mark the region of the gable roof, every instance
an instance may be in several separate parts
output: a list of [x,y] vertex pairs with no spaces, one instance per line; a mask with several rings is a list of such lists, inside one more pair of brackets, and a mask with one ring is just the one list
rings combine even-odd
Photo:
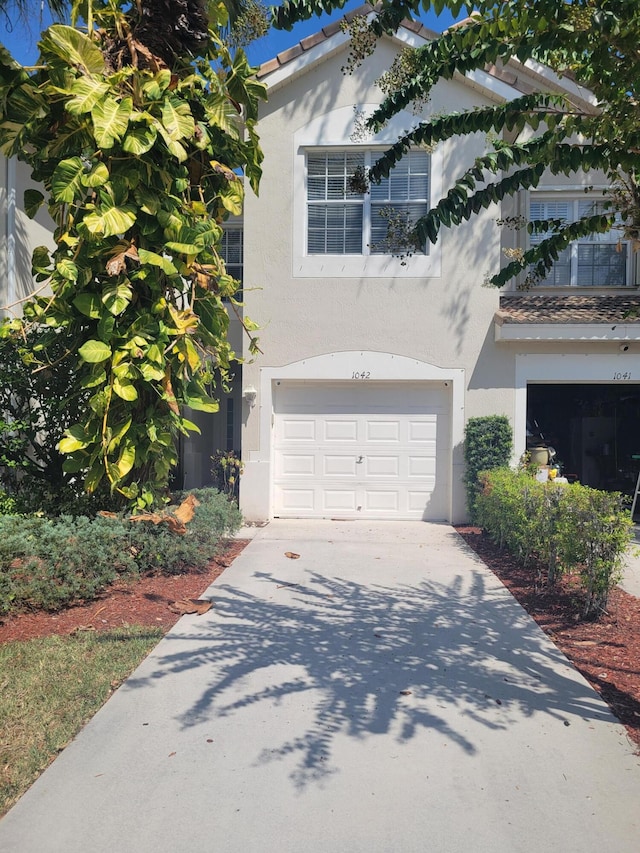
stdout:
[[[560,77],[546,67],[534,62],[521,63],[517,60],[510,60],[505,66],[493,64],[486,66],[483,72],[471,72],[466,75],[466,81],[498,96],[500,100],[507,100],[544,89],[562,92],[575,101],[584,109],[595,109],[595,102],[590,93],[569,77]],[[329,23],[318,32],[305,38],[261,65],[256,76],[269,85],[269,77],[277,85],[283,83],[289,75],[293,76],[309,63],[339,48],[350,40],[344,29],[344,23],[350,23],[354,18],[368,15],[375,11],[371,4],[365,3],[336,21]],[[439,34],[424,26],[421,22],[405,19],[398,29],[395,38],[415,45],[417,39],[425,42],[437,38]],[[460,26],[471,20],[467,19],[452,25],[452,29]],[[463,75],[456,74],[461,80]]]

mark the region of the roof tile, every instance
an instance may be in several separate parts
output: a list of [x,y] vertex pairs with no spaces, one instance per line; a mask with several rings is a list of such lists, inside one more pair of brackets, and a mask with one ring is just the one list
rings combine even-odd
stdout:
[[640,323],[640,295],[634,294],[628,295],[521,295],[516,296],[502,295],[500,301],[500,317],[503,323],[526,324],[579,324]]

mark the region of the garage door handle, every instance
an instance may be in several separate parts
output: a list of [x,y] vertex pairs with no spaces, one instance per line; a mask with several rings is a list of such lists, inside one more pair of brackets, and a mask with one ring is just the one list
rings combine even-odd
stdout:
[[360,455],[356,461],[358,465],[364,461],[364,457],[362,455],[361,456]]

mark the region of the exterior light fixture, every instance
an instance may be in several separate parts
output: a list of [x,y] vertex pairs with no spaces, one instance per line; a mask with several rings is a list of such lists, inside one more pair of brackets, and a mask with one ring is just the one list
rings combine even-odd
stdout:
[[242,395],[248,404],[251,409],[255,406],[257,395],[257,390],[252,386],[248,386],[243,389]]

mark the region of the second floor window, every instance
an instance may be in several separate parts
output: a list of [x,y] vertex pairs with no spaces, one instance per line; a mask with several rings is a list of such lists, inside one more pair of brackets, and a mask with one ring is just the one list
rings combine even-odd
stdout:
[[[390,254],[402,249],[401,241],[403,232],[408,230],[429,208],[429,154],[422,150],[414,150],[405,155],[392,171],[389,177],[378,184],[372,184],[368,194],[352,189],[350,178],[359,170],[366,170],[376,161],[376,151],[346,151],[310,152],[307,156],[307,254],[312,255],[355,255]],[[394,235],[400,234],[400,245],[394,245]]]
[[[575,241],[562,251],[544,280],[538,282],[539,286],[617,287],[625,287],[629,282],[629,245],[620,239],[620,233],[616,228],[604,234],[593,234]],[[547,219],[573,221],[604,212],[603,202],[586,198],[575,199],[532,199],[530,203],[530,217],[531,221]],[[530,244],[534,246],[545,238],[544,234],[530,235]]]
[[225,262],[226,269],[227,273],[242,284],[243,278],[243,231],[242,227],[234,226],[224,228],[220,248],[220,254]]

